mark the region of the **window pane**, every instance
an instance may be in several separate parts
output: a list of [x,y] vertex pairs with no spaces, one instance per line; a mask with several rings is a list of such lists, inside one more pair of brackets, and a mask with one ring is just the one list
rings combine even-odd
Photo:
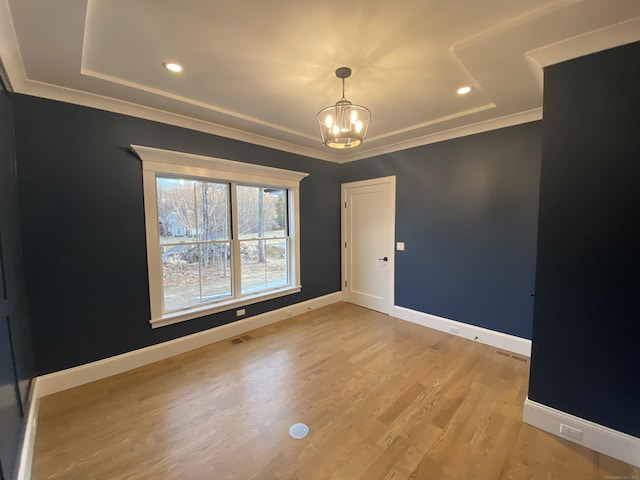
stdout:
[[264,241],[250,240],[250,241],[240,241],[241,265],[241,286],[242,294],[254,293],[266,288],[266,261],[260,261],[261,252],[264,256]]
[[287,252],[288,254],[287,239],[276,239],[272,240],[246,240],[240,242],[241,250],[241,287],[243,295],[254,293],[264,290],[288,285]]
[[162,259],[163,271],[163,284],[164,312],[173,311],[226,298],[232,296],[232,279],[230,247],[230,242],[210,244],[167,245],[163,247]]
[[196,189],[196,198],[198,227],[198,236],[199,240],[209,241],[214,240],[226,240],[230,239],[229,205],[229,188],[228,184],[224,184],[207,182],[198,182]]
[[195,305],[200,301],[200,271],[198,245],[174,245],[162,247],[163,293],[163,310],[167,312],[181,309]]
[[288,284],[288,239],[284,238],[280,239],[266,240],[265,252],[267,277],[267,288],[275,288],[284,286]]
[[194,239],[197,230],[196,215],[195,190],[196,184],[201,183],[186,179],[164,178],[158,177],[156,181],[158,198],[158,213],[160,244],[172,242],[179,240],[189,241]]
[[260,238],[281,237],[286,235],[286,220],[287,216],[286,207],[286,190],[263,187],[243,186],[237,186],[238,206],[238,220],[239,238]]
[[203,253],[201,260],[202,302],[209,302],[232,296],[231,248],[230,250],[230,243],[217,243],[215,244],[206,244],[200,246]]
[[287,222],[287,191],[284,189],[264,188],[264,195],[265,229],[265,237],[284,237],[288,235]]

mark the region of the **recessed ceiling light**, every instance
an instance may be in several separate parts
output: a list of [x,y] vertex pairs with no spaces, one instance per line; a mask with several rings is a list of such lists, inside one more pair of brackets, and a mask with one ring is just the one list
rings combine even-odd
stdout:
[[465,95],[472,91],[472,87],[470,86],[463,86],[458,89],[457,92],[460,95]]
[[166,62],[162,65],[169,71],[177,73],[182,71],[183,69],[181,65],[177,63],[173,62]]

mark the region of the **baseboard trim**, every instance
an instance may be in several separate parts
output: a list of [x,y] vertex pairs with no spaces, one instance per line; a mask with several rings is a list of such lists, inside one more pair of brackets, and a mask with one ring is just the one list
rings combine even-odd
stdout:
[[[640,468],[640,438],[635,437],[547,406],[526,398],[524,405],[523,422],[552,434],[635,466]],[[559,433],[561,424],[583,431],[581,440]]]
[[232,337],[236,336],[261,327],[275,323],[284,319],[341,301],[343,297],[341,292],[337,292],[326,295],[234,322],[190,335],[79,366],[38,377],[38,395],[41,397],[95,381],[152,363]]
[[455,335],[489,345],[528,357],[531,355],[531,340],[495,331],[418,311],[398,306],[394,306],[394,311],[393,316],[400,319]]
[[27,412],[22,441],[16,467],[16,473],[14,476],[15,480],[30,480],[35,443],[38,415],[40,402],[39,385],[38,378],[34,378],[32,382],[27,410]]

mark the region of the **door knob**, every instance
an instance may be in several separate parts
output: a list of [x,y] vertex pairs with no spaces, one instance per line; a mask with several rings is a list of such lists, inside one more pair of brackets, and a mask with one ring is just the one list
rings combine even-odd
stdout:
[[387,262],[388,261],[388,257],[384,256],[386,257],[380,258],[377,259],[383,261]]

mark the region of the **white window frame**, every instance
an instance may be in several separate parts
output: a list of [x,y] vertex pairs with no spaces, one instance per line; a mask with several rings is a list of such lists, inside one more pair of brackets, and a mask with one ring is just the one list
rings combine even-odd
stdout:
[[[299,183],[308,173],[294,171],[186,153],[130,144],[131,149],[142,159],[145,220],[151,315],[150,323],[153,328],[180,322],[299,292],[301,288],[300,279]],[[163,313],[161,245],[159,237],[156,177],[168,174],[219,182],[266,186],[288,189],[288,217],[291,246],[289,269],[290,280],[289,285],[276,289],[190,308],[176,312]],[[232,267],[239,262],[239,249],[235,249]]]

